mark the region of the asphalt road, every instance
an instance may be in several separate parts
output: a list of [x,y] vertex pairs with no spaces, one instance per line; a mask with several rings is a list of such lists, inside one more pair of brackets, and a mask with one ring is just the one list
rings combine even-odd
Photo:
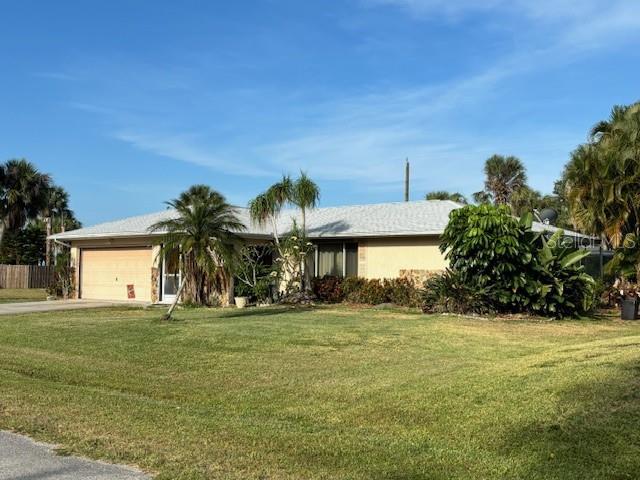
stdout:
[[0,480],[150,480],[150,477],[130,467],[113,465],[102,462],[75,457],[56,455],[52,445],[35,442],[27,437],[8,432],[0,431]]

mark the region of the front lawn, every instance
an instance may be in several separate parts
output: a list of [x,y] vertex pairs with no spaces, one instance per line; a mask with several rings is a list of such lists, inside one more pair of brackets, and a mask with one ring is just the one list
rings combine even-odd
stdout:
[[17,430],[61,445],[66,451],[120,463],[136,464],[164,479],[342,479],[610,479],[637,478],[640,471],[640,323],[613,320],[548,322],[466,319],[377,310],[321,309],[300,311],[273,308],[244,310],[186,310],[178,313],[179,322],[159,322],[160,312],[134,309],[108,309],[0,317],[0,428]]
[[0,304],[5,303],[32,302],[31,301],[46,301],[46,289],[0,289]]

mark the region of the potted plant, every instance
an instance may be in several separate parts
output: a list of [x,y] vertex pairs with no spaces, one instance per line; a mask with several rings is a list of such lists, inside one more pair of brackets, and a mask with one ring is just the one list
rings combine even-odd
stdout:
[[244,283],[238,282],[234,287],[234,300],[237,308],[244,308],[248,305],[250,296],[253,294],[252,290],[249,286]]

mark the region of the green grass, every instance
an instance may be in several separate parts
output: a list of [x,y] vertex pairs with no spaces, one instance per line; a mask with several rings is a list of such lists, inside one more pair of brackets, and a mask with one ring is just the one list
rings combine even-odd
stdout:
[[0,289],[0,304],[5,303],[32,302],[30,301],[42,301],[46,300],[46,293],[45,289]]
[[172,324],[157,320],[160,311],[112,309],[49,313],[0,318],[0,428],[16,430],[62,445],[64,452],[81,454],[110,461],[137,465],[158,475],[158,479],[380,479],[637,479],[640,471],[640,323],[612,320],[547,322],[433,317],[395,311],[332,309],[298,311],[275,309],[244,310],[184,310]]

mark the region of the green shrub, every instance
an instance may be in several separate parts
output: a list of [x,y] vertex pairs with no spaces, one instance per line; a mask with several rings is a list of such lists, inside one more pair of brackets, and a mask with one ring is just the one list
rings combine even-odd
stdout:
[[466,313],[487,314],[494,313],[491,287],[480,287],[468,284],[459,272],[448,270],[442,273],[434,276],[425,281],[421,296],[423,313],[453,313],[462,314]]
[[366,279],[359,277],[352,277],[344,278],[331,276],[314,279],[312,285],[313,291],[319,301],[330,303],[338,303],[344,301],[361,304],[376,305],[384,303],[393,303],[400,306],[417,307],[421,304],[420,291],[410,279]]
[[364,279],[360,289],[353,293],[348,300],[357,303],[372,305],[378,305],[384,303],[388,303],[390,300],[387,290],[379,279]]
[[532,270],[533,253],[531,243],[532,238],[527,235],[526,220],[520,222],[512,216],[508,206],[472,205],[451,212],[449,222],[442,237],[440,248],[450,262],[451,269],[456,272],[461,280],[471,287],[481,290],[491,286],[496,309],[502,311],[520,311],[522,305],[526,303],[530,295],[527,291],[527,272]]
[[544,237],[540,237],[540,246],[536,255],[535,270],[535,277],[531,279],[530,284],[535,286],[534,292],[531,297],[531,311],[539,315],[560,317],[581,315],[589,312],[597,304],[596,299],[597,294],[595,281],[591,276],[585,273],[580,261],[590,253],[585,250],[577,250],[571,247],[567,247],[562,244],[562,231],[558,230],[548,241]]
[[[593,280],[579,263],[589,252],[562,245],[562,231],[557,231],[547,242],[545,235],[531,231],[532,218],[529,214],[519,221],[511,216],[508,206],[474,205],[452,211],[450,221],[442,237],[440,248],[450,262],[451,270],[446,281],[454,288],[450,294],[443,295],[447,298],[457,295],[456,303],[460,306],[467,305],[470,293],[475,294],[489,302],[492,309],[498,312],[528,312],[552,317],[578,316],[588,312],[594,305],[594,287]],[[429,287],[445,288],[436,282]],[[450,300],[439,304],[450,305]]]
[[234,296],[237,297],[252,297],[254,292],[252,287],[248,285],[245,283],[238,281],[237,280],[234,286]]
[[343,286],[344,280],[342,277],[334,276],[324,276],[322,277],[313,279],[312,284],[312,290],[317,299],[322,302],[333,303],[338,303],[344,300]]
[[263,302],[271,298],[271,290],[272,282],[269,277],[264,277],[257,280],[254,290],[254,295],[255,293],[256,298],[259,302]]
[[368,280],[361,277],[348,277],[343,280],[342,289],[345,301],[355,303],[359,303],[358,295],[361,290],[365,284]]
[[59,297],[66,299],[70,298],[73,292],[74,280],[74,270],[71,266],[71,260],[69,251],[67,249],[57,254],[55,261],[54,268],[53,282],[46,290],[48,295]]
[[421,304],[421,298],[420,291],[412,280],[405,278],[399,278],[395,279],[384,279],[384,285],[389,301],[399,306],[412,307],[419,307]]

